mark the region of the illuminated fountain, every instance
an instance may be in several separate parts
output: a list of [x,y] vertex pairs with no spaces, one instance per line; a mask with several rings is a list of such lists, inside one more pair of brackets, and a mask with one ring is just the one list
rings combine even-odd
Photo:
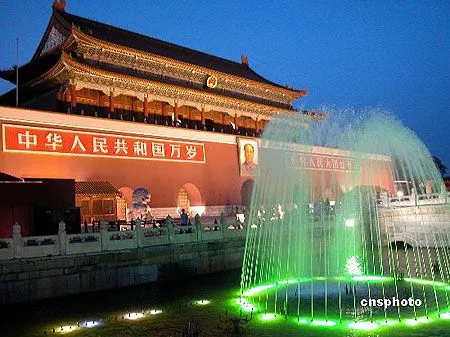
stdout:
[[330,119],[306,126],[302,116],[283,116],[271,122],[262,137],[258,172],[255,179],[241,280],[242,310],[259,313],[262,320],[283,317],[296,320],[300,324],[336,326],[353,329],[370,330],[392,325],[415,325],[429,322],[434,318],[449,318],[450,266],[450,212],[447,193],[429,152],[417,137],[392,116],[377,110],[361,112],[335,111],[329,113]]

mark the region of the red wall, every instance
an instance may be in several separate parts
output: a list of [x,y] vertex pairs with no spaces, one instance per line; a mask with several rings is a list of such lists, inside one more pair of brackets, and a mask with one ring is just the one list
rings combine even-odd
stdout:
[[[154,208],[171,207],[176,206],[178,190],[186,184],[193,184],[200,193],[200,200],[194,201],[193,205],[202,205],[209,206],[220,205],[241,204],[241,187],[248,177],[239,177],[238,149],[236,143],[232,144],[233,137],[217,134],[217,139],[221,139],[221,143],[212,141],[216,135],[208,133],[209,137],[208,141],[197,140],[205,144],[206,164],[192,163],[95,157],[88,157],[64,155],[52,155],[5,152],[0,152],[0,171],[20,177],[38,177],[72,179],[79,181],[109,181],[118,189],[125,187],[133,190],[140,187],[149,190],[152,196],[150,207]],[[96,128],[95,122],[102,123],[104,128],[109,127],[134,129],[142,126],[134,123],[107,120],[61,114],[36,112],[29,110],[20,110],[6,109],[11,111],[7,116],[29,116],[24,118],[45,120],[49,123],[54,121],[68,125],[75,124],[93,125],[92,130]],[[389,168],[378,171],[384,173],[376,175],[380,185],[388,189],[392,179]],[[206,133],[198,131],[185,131],[179,130],[181,134],[189,135],[191,139],[196,137],[201,138]],[[161,131],[160,137],[171,130],[166,127],[160,127],[152,126],[153,130]],[[340,177],[339,181],[343,178],[342,173],[336,173]],[[27,123],[20,120],[20,124]]]
[[200,192],[204,205],[241,204],[240,187],[247,178],[240,178],[236,144],[229,144],[205,142],[206,163],[204,164],[109,158],[58,156],[35,154],[13,153],[1,153],[0,162],[0,170],[20,177],[33,177],[64,178],[74,179],[78,181],[108,181],[117,188],[128,187],[132,189],[140,187],[148,189],[152,193],[151,208],[175,206],[178,192],[184,184],[191,183],[197,187]]

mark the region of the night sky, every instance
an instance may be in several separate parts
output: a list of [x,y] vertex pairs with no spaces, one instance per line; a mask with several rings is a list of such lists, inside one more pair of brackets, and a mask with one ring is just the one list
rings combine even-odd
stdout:
[[[372,107],[384,108],[395,114],[423,140],[433,154],[439,157],[450,168],[450,1],[248,1],[244,0],[220,1],[151,1],[147,0],[117,1],[67,0],[68,12],[239,62],[241,54],[246,54],[252,69],[268,79],[280,84],[308,90],[308,96],[296,102],[296,108],[313,109],[323,106],[362,108]],[[15,64],[15,38],[19,37],[19,64],[28,62],[36,49],[44,32],[51,14],[52,0],[0,0],[0,69],[9,68]],[[14,87],[0,79],[0,94]]]

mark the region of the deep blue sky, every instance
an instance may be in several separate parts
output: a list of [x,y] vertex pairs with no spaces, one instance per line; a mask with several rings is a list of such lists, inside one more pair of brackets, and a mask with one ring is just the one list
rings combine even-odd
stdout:
[[[393,112],[424,141],[432,153],[440,158],[450,168],[450,1],[253,1],[239,0],[217,1],[206,0],[196,1],[150,1],[142,0],[120,1],[68,0],[66,11],[239,62],[241,53],[248,56],[250,66],[257,72],[275,82],[309,90],[309,95],[297,103],[297,107],[312,109],[323,105],[341,107],[382,107]],[[31,58],[43,34],[51,14],[52,0],[0,0],[0,68],[10,68],[15,62],[15,37],[20,39],[20,64],[26,63]],[[0,94],[13,87],[6,82],[0,80]]]

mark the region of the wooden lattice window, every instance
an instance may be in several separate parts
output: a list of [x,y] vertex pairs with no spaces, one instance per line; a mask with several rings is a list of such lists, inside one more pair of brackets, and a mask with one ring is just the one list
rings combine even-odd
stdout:
[[102,214],[113,214],[114,212],[114,205],[113,200],[103,200],[102,207]]
[[93,210],[92,214],[95,215],[102,215],[113,214],[114,212],[114,204],[113,200],[109,199],[105,199],[103,200],[93,200]]
[[90,209],[89,204],[90,204],[89,200],[82,200],[81,203],[80,211],[82,216],[89,215],[90,215]]
[[92,214],[97,215],[103,214],[102,211],[102,200],[93,200],[93,207]]
[[186,213],[189,213],[190,206],[190,202],[188,192],[183,187],[179,190],[177,198],[177,205],[179,209],[185,209]]

